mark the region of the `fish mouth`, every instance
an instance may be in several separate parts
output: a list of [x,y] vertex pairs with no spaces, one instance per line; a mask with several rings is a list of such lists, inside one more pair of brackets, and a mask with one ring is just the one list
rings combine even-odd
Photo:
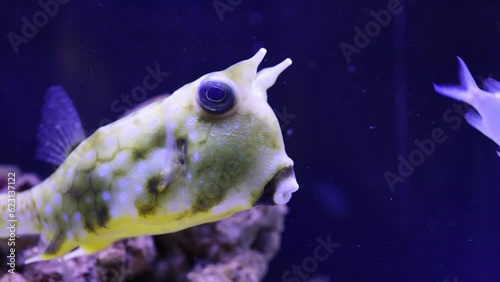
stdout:
[[281,168],[265,186],[262,194],[259,199],[255,202],[254,206],[265,205],[267,206],[279,204],[286,204],[291,198],[293,193],[298,190],[299,186],[296,180],[294,171],[292,166]]

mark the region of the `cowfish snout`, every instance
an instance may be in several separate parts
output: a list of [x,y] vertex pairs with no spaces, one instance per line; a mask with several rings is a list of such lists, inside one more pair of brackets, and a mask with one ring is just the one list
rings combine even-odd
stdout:
[[288,166],[279,170],[273,177],[265,186],[262,194],[260,198],[255,202],[254,206],[263,205],[268,205],[285,204],[291,199],[292,193],[298,190],[299,186],[296,180],[294,171],[292,166]]

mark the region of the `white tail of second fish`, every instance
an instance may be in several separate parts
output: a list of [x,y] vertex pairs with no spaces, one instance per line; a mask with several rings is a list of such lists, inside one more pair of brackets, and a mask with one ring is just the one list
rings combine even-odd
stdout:
[[459,62],[459,66],[458,73],[459,73],[460,85],[442,85],[434,84],[435,91],[443,95],[475,106],[474,99],[475,94],[482,91],[478,86],[475,81],[465,63],[461,58],[457,56]]
[[459,71],[460,85],[440,85],[434,84],[435,90],[442,95],[464,102],[474,107],[476,111],[470,110],[465,115],[465,119],[474,127],[500,146],[500,82],[490,78],[483,81],[483,86],[486,91],[479,88],[463,60],[457,56],[459,63]]

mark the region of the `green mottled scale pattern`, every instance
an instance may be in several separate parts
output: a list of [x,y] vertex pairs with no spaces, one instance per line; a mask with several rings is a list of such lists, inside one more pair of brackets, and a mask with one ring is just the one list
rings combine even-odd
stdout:
[[[161,105],[154,105],[142,115],[133,114],[112,125],[101,128],[76,148],[52,176],[47,179],[39,186],[32,190],[32,197],[40,218],[39,227],[44,233],[46,239],[50,242],[47,253],[57,253],[62,244],[67,241],[85,241],[93,237],[98,238],[105,237],[116,238],[116,232],[107,227],[113,219],[125,216],[136,217],[139,210],[130,205],[134,202],[138,203],[147,197],[146,189],[142,189],[149,180],[150,175],[160,176],[166,160],[165,147],[165,133],[162,119],[158,118]],[[151,199],[148,204],[152,205],[155,200]],[[133,191],[134,186],[140,191]],[[72,249],[75,245],[67,247]]]
[[[267,102],[266,90],[273,85],[278,75],[292,62],[288,59],[274,67],[257,72],[257,68],[266,53],[263,48],[253,58],[238,63],[223,71],[207,74],[175,91],[171,96],[151,103],[108,125],[100,128],[76,147],[52,175],[30,190],[18,195],[19,206],[18,213],[20,233],[40,233],[45,247],[44,253],[27,260],[27,263],[59,257],[79,247],[64,257],[70,258],[99,251],[119,239],[143,235],[163,234],[180,230],[199,224],[220,220],[242,210],[249,209],[267,194],[274,195],[273,201],[279,204],[286,203],[298,187],[293,172],[293,162],[286,154],[278,120]],[[201,85],[208,80],[221,81],[230,85],[236,97],[235,105],[224,115],[216,116],[206,113],[198,104],[197,96]],[[5,220],[0,225],[0,237],[8,236],[2,229]]]

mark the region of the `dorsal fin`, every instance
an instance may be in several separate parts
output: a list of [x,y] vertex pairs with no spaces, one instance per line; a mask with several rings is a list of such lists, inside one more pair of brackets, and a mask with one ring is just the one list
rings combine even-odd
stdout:
[[65,91],[62,86],[53,86],[48,89],[42,109],[42,115],[41,122],[38,128],[37,138],[39,143],[36,154],[38,159],[56,165],[62,164],[71,151],[82,141],[85,139],[85,134],[78,114],[71,100]]

